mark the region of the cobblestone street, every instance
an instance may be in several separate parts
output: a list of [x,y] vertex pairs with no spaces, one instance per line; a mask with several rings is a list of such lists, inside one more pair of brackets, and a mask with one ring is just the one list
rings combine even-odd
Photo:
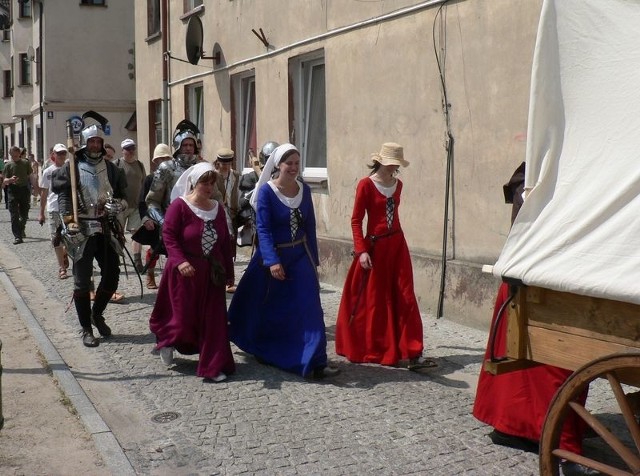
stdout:
[[[420,373],[374,365],[353,365],[335,355],[333,343],[334,322],[341,290],[324,285],[321,292],[328,332],[330,360],[343,371],[335,379],[319,382],[305,380],[257,362],[234,347],[237,373],[221,384],[207,384],[195,375],[195,357],[178,356],[176,365],[167,369],[153,352],[154,340],[148,329],[148,318],[156,293],[145,290],[141,299],[138,277],[122,274],[120,291],[127,295],[123,304],[110,304],[105,315],[115,335],[92,350],[82,345],[74,309],[65,310],[71,299],[72,279],[60,281],[46,229],[32,220],[27,224],[27,237],[22,245],[12,246],[8,211],[0,209],[0,263],[9,277],[116,440],[137,474],[328,474],[529,475],[538,474],[538,456],[493,445],[486,434],[491,430],[471,417],[476,380],[487,337],[485,332],[458,325],[448,320],[424,316],[426,355],[436,359],[440,367]],[[237,280],[247,263],[240,258],[237,264]]]

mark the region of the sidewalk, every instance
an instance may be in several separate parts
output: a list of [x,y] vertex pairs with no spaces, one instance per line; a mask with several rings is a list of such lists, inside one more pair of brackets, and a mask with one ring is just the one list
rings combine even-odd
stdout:
[[[45,230],[30,220],[24,245],[12,246],[8,212],[0,208],[0,266],[11,281],[7,284],[0,270],[0,296],[2,309],[11,309],[10,299],[27,304],[0,317],[0,337],[3,341],[2,363],[6,371],[2,381],[5,427],[0,433],[0,472],[4,474],[153,474],[426,474],[537,475],[537,456],[492,445],[486,435],[489,430],[470,415],[477,377],[486,341],[486,333],[424,315],[426,354],[438,361],[440,367],[423,374],[371,365],[353,365],[334,354],[333,335],[340,290],[323,284],[321,292],[329,341],[329,357],[343,372],[330,382],[312,383],[261,364],[233,347],[238,372],[223,384],[207,385],[195,376],[195,357],[178,356],[177,365],[167,370],[152,353],[153,339],[148,330],[148,317],[156,294],[146,290],[141,299],[138,278],[122,275],[120,289],[127,297],[123,304],[110,304],[105,315],[115,335],[93,350],[82,346],[74,309],[67,311],[73,280],[58,280],[55,261]],[[52,348],[43,352],[58,379],[76,392],[68,396],[79,417],[74,416],[70,407],[36,358],[35,343]],[[28,451],[41,445],[9,448],[19,434],[26,441],[39,441],[48,451]],[[39,391],[26,391],[16,379],[20,375],[26,380],[44,379],[36,385]],[[236,270],[238,279],[247,262],[239,259]],[[20,373],[21,364],[31,369],[27,375]],[[16,358],[32,360],[18,365]],[[70,420],[56,421],[53,416]]]
[[39,347],[26,322],[16,309],[12,299],[4,287],[12,285],[4,271],[0,271],[0,337],[3,346],[0,353],[2,369],[2,414],[4,418],[4,426],[0,431],[0,473],[17,475],[58,474],[109,474],[93,441],[78,416],[78,412],[51,373],[52,367],[41,350],[47,346]]

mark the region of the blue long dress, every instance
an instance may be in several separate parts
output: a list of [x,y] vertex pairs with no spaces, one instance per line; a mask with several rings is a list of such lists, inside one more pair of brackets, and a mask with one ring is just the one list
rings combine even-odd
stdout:
[[[229,308],[230,338],[239,348],[268,363],[287,371],[306,376],[316,368],[325,368],[327,363],[325,327],[319,293],[319,283],[315,267],[319,264],[315,226],[315,218],[309,186],[300,182],[302,198],[299,208],[292,208],[283,202],[287,199],[276,193],[268,182],[260,188],[257,204],[257,229],[259,245],[239,283]],[[283,265],[286,277],[282,282],[271,277],[269,266],[279,263]]]

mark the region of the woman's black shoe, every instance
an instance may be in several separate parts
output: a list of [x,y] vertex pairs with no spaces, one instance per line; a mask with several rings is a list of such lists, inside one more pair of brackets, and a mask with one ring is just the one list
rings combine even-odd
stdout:
[[539,447],[536,442],[525,438],[507,434],[494,429],[489,435],[489,437],[492,441],[495,444],[534,453],[538,453]]
[[313,380],[319,380],[327,378],[335,377],[340,373],[340,369],[333,367],[325,367],[321,368],[317,368],[313,370],[312,375]]
[[564,476],[594,476],[602,474],[595,469],[589,468],[585,466],[578,463],[567,461],[566,460],[561,463],[562,472]]

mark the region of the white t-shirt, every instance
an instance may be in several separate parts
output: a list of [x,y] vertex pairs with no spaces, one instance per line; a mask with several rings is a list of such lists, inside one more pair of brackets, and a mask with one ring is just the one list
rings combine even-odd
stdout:
[[57,195],[51,191],[51,177],[53,172],[59,168],[54,163],[44,170],[40,179],[39,184],[40,188],[48,189],[47,204],[47,212],[58,212],[59,210],[58,204]]

